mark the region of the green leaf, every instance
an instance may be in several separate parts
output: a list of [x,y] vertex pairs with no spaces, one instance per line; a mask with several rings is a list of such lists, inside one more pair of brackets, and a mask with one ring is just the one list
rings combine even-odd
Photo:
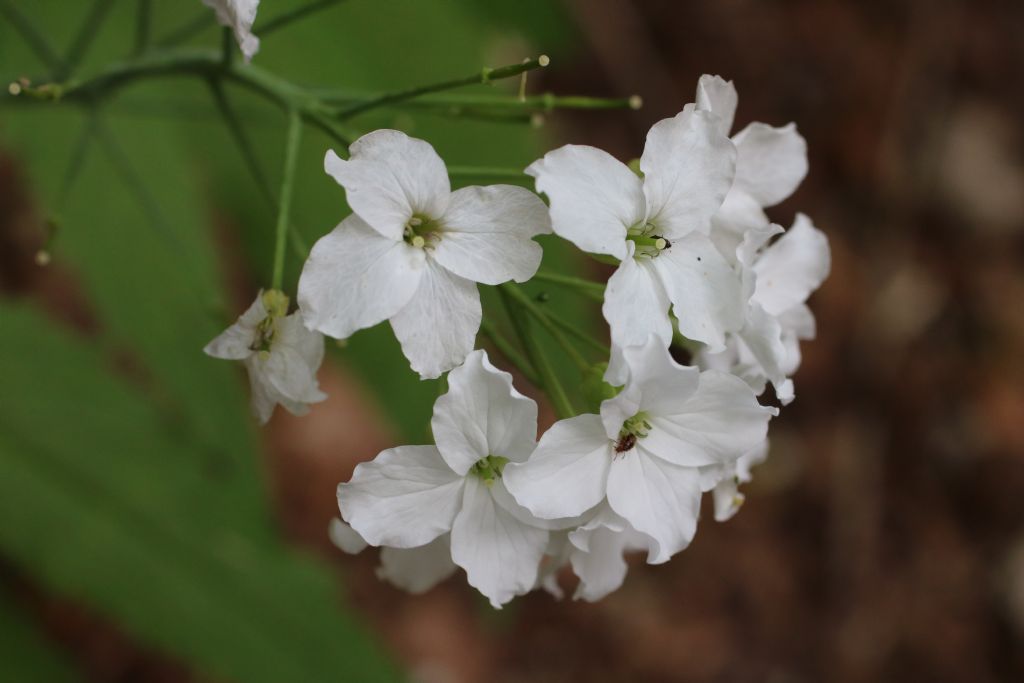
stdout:
[[72,683],[81,680],[72,667],[65,654],[46,641],[8,593],[0,592],[0,673],[6,681],[46,681],[50,683]]
[[0,305],[4,329],[0,342],[0,476],[0,516],[9,521],[0,527],[0,548],[43,583],[110,616],[139,637],[213,675],[244,681],[395,680],[396,675],[374,644],[339,609],[331,578],[319,565],[272,540],[270,530],[254,535],[233,523],[220,494],[222,482],[216,471],[194,469],[190,444],[182,442],[138,389],[111,374],[108,359],[85,341],[77,340],[27,307]]

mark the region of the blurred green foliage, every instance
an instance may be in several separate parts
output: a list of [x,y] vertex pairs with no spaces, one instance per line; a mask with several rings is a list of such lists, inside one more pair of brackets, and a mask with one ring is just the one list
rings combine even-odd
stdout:
[[[134,85],[94,108],[39,104],[0,107],[0,144],[28,170],[35,205],[60,225],[53,247],[55,263],[72,274],[89,330],[72,330],[25,301],[0,303],[0,553],[42,586],[92,607],[142,640],[214,676],[247,681],[394,680],[395,668],[344,608],[331,575],[319,563],[284,545],[275,530],[241,366],[207,358],[200,349],[250,302],[227,290],[225,262],[258,287],[269,282],[275,215],[221,120],[205,83],[186,78],[168,78]],[[531,2],[510,9],[480,0],[350,0],[265,38],[256,63],[297,83],[373,92],[447,79],[544,51],[564,55],[570,29],[557,3]],[[357,132],[393,126],[431,141],[449,164],[522,168],[542,151],[539,135],[527,126],[445,118],[436,114],[379,111],[353,120]],[[356,334],[338,355],[361,379],[405,440],[422,443],[437,387],[411,373],[388,326]],[[301,148],[292,219],[308,245],[345,217],[344,193],[321,169],[329,138],[308,128]],[[263,172],[275,188],[284,147],[284,115],[271,104],[228,85],[228,96],[244,122]],[[74,72],[80,78],[132,53],[138,2],[117,0]],[[73,42],[92,3],[41,0],[15,3],[60,54]],[[0,81],[43,78],[48,71],[8,22],[0,18]],[[152,0],[152,36],[157,39],[207,11],[197,2]],[[568,251],[553,238],[546,238],[546,267],[567,268]],[[303,1],[265,0],[255,27]],[[12,612],[0,624],[0,639],[32,637]],[[547,305],[580,322],[576,299],[558,292]],[[215,47],[220,35],[212,20],[191,42]],[[301,262],[289,253],[285,289],[293,292]],[[558,364],[569,386],[578,382],[569,363]],[[214,224],[230,224],[230,236],[217,240]],[[485,306],[494,311],[493,292],[484,292]],[[514,93],[517,81],[495,86]],[[26,659],[42,647],[24,647]]]

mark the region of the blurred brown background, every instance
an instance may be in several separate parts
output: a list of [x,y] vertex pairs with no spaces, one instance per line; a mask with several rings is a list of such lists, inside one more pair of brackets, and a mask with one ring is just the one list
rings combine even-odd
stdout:
[[[351,559],[331,549],[324,534],[336,482],[347,478],[357,459],[393,442],[385,420],[365,407],[342,368],[326,367],[323,382],[332,400],[301,421],[280,415],[271,424],[276,505],[290,539],[321,552],[348,575],[352,602],[423,682],[672,681],[1024,681],[1024,120],[1024,3],[1014,1],[845,2],[826,0],[684,2],[608,0],[571,0],[568,8],[584,44],[579,57],[540,76],[543,89],[600,94],[641,93],[646,106],[637,113],[606,116],[559,114],[550,121],[552,140],[599,145],[625,160],[639,155],[647,127],[691,101],[698,76],[708,71],[734,80],[741,95],[736,130],[755,119],[779,126],[794,120],[810,145],[810,174],[795,196],[769,214],[785,226],[797,210],[807,213],[832,241],[833,273],[812,302],[820,337],[805,345],[795,401],[773,424],[771,459],[756,469],[743,511],[727,524],[715,524],[708,511],[693,546],[667,565],[652,567],[635,558],[623,589],[598,604],[559,602],[535,593],[494,614],[461,582],[453,579],[423,597],[406,596],[375,579],[373,552]],[[141,649],[101,619],[39,593],[34,602],[51,630],[102,680],[199,680],[188,668]]]

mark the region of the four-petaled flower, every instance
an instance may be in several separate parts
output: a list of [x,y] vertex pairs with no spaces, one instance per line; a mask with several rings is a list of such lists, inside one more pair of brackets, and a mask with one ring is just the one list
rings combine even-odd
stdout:
[[449,391],[436,400],[431,426],[437,446],[403,446],[383,451],[372,461],[357,466],[350,481],[338,486],[338,502],[343,519],[370,545],[401,549],[421,548],[448,534],[452,561],[467,572],[468,581],[497,607],[533,589],[538,579],[538,567],[548,543],[550,525],[536,519],[514,501],[504,486],[504,473],[511,464],[525,461],[536,444],[537,404],[513,389],[511,375],[493,367],[483,350],[475,350],[448,377]]
[[306,328],[302,323],[298,313],[287,315],[288,297],[278,290],[260,291],[253,303],[238,320],[204,348],[205,353],[216,358],[244,361],[250,380],[252,410],[261,423],[266,423],[272,415],[275,405],[280,404],[295,415],[305,415],[309,410],[309,404],[324,401],[328,397],[319,389],[316,374],[323,358],[324,348],[322,335]]
[[424,378],[433,378],[459,365],[473,348],[482,315],[477,283],[494,285],[511,280],[522,282],[534,276],[543,252],[532,237],[551,231],[547,208],[536,195],[523,188],[505,185],[473,186],[451,191],[445,164],[429,144],[394,130],[377,130],[352,143],[347,162],[330,150],[325,158],[325,169],[344,188],[353,213],[315,245],[300,277],[298,299],[307,326],[339,339],[388,319],[412,367]]
[[504,482],[517,501],[540,519],[574,518],[607,500],[611,510],[628,522],[632,529],[651,538],[647,561],[660,564],[687,546],[695,533],[703,482],[701,468],[731,463],[766,439],[767,423],[776,410],[759,405],[750,387],[737,377],[715,371],[703,372],[676,364],[663,343],[653,334],[644,346],[630,346],[623,351],[628,380],[620,394],[601,403],[600,415],[584,414],[557,422],[543,435],[533,455],[524,464],[510,464],[505,468]]
[[709,239],[711,221],[733,183],[736,152],[714,114],[689,105],[675,117],[660,121],[650,129],[639,165],[642,178],[608,153],[590,146],[566,145],[545,155],[526,169],[526,173],[535,177],[537,190],[548,195],[553,230],[583,250],[620,259],[620,265],[607,283],[603,311],[611,329],[613,352],[607,376],[609,382],[620,385],[625,377],[620,351],[628,346],[643,344],[652,332],[668,347],[673,333],[669,310],[671,304],[682,334],[719,350],[724,347],[725,334],[742,326],[744,304],[738,275]]

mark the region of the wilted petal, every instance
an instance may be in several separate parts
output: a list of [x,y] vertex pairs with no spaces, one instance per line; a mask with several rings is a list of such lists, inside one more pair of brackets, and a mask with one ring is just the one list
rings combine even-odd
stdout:
[[379,578],[413,594],[421,594],[432,588],[455,572],[457,568],[451,558],[450,535],[446,533],[425,545],[412,548],[403,548],[383,547],[380,554],[381,563],[376,572]]
[[605,503],[592,520],[569,535],[572,546],[570,558],[573,571],[581,579],[573,598],[593,602],[601,599],[619,588],[625,579],[627,567],[623,554],[630,551],[650,550],[652,542],[650,538],[634,529]]
[[214,9],[219,23],[223,26],[231,28],[246,62],[250,62],[252,58],[259,48],[260,41],[252,32],[252,26],[255,20],[260,0],[202,0],[205,5]]
[[644,218],[645,206],[641,180],[625,165],[604,151],[589,146],[567,145],[550,152],[527,168],[525,172],[535,178],[537,191],[546,194],[549,198],[552,227],[555,233],[572,242],[583,251],[604,254],[621,259],[625,258],[626,230]]
[[765,250],[754,265],[757,280],[754,298],[770,315],[778,315],[804,302],[813,291],[817,289],[828,275],[830,268],[830,251],[827,237],[813,225],[806,215],[798,214],[792,227],[780,238]]
[[733,137],[737,152],[735,188],[749,194],[763,207],[775,205],[790,196],[807,174],[808,164],[806,142],[792,123],[782,127],[773,127],[763,123],[754,122]]
[[338,502],[343,519],[372,545],[408,548],[424,545],[449,530],[461,503],[463,480],[448,467],[434,446],[403,446],[382,451],[374,460],[357,465],[350,481],[338,485]]
[[732,142],[719,131],[719,119],[709,112],[695,109],[690,105],[674,117],[657,122],[649,131],[640,164],[644,176],[643,191],[647,201],[647,221],[656,225],[656,233],[673,241],[693,231],[708,234],[712,217],[722,204],[734,180],[736,152]]
[[334,545],[346,553],[354,555],[363,551],[368,545],[366,541],[353,529],[340,518],[333,518],[330,523],[328,529],[328,535],[333,545]]
[[455,519],[452,531],[452,560],[466,571],[468,582],[488,598],[493,607],[498,608],[516,596],[530,591],[536,583],[541,558],[547,545],[548,531],[521,523],[495,502],[486,484],[477,477],[468,477],[466,483],[462,507]]
[[677,318],[680,332],[687,338],[707,344],[714,353],[724,348],[725,334],[742,328],[746,303],[744,299],[740,278],[707,236],[695,233],[672,241],[672,245],[651,261],[659,275]]
[[382,237],[356,215],[351,215],[332,231],[316,242],[304,266],[298,285],[298,300],[305,326],[339,339],[345,339],[357,330],[370,327],[393,316],[408,303],[419,286],[425,267],[424,253],[400,240],[396,241]]
[[731,131],[738,102],[738,95],[732,81],[727,81],[719,76],[704,74],[699,80],[696,93],[696,108],[709,111],[720,119],[719,132],[727,137]]
[[267,379],[284,398],[299,403],[307,404],[325,400],[327,396],[318,388],[317,373],[323,357],[323,338],[321,334],[310,330],[304,327],[298,314],[292,314],[277,321],[277,327],[270,353],[265,361],[257,360],[257,364],[262,362]]
[[608,501],[612,509],[626,520],[637,530],[653,538],[648,560],[652,564],[664,562],[687,546],[695,535],[701,495],[699,471],[695,468],[678,466],[656,457],[648,456],[643,445],[614,459],[608,477]]
[[444,163],[430,144],[396,130],[382,129],[367,133],[349,146],[349,160],[343,160],[331,150],[326,153],[324,170],[345,188],[347,201],[352,210],[382,235],[395,240],[401,240],[406,224],[415,214],[437,220],[444,214],[449,202],[450,183]]
[[460,475],[465,475],[477,461],[489,455],[504,457],[515,462],[526,461],[536,445],[537,405],[533,400],[524,396],[513,388],[511,375],[494,367],[483,350],[475,350],[467,356],[464,364],[452,370],[448,377],[448,392],[435,401],[431,426],[438,449],[449,466]]
[[537,516],[546,519],[575,517],[598,504],[605,497],[607,477],[613,451],[599,416],[591,414],[584,414],[557,422],[542,436],[534,453],[525,463],[509,463],[504,469],[503,482],[518,502]]
[[403,308],[391,318],[391,325],[411,366],[423,379],[434,378],[462,363],[474,346],[482,315],[482,311],[476,283],[449,272],[429,258],[417,291]]
[[204,347],[204,353],[212,357],[229,360],[242,360],[253,354],[252,345],[256,338],[258,324],[267,317],[267,312],[262,300],[262,289],[254,301],[238,320]]
[[524,188],[506,185],[492,185],[484,187],[474,186],[460,189],[452,193],[448,208],[442,219],[443,233],[434,250],[434,258],[451,272],[473,281],[493,285],[512,280],[523,282],[531,278],[537,270],[542,256],[542,248],[531,237],[551,232],[548,209],[538,196]]

